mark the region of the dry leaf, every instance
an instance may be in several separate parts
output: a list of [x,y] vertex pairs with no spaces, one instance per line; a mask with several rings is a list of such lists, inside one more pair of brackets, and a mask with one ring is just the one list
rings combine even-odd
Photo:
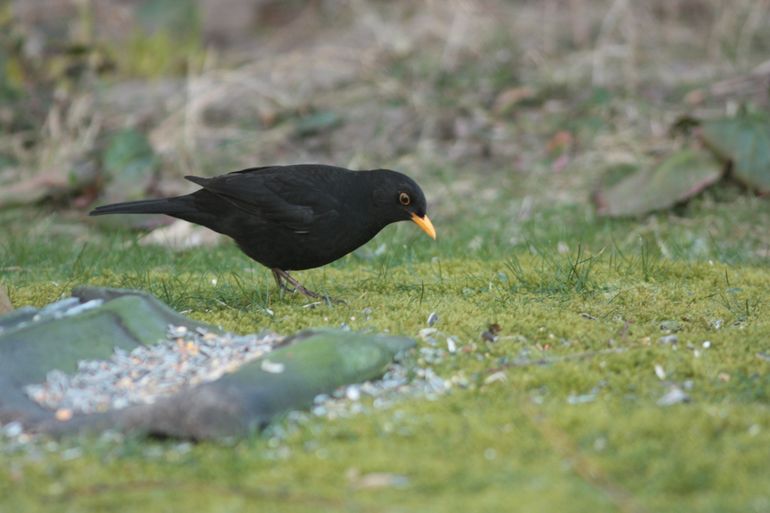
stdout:
[[639,215],[658,210],[665,209],[690,198],[717,181],[722,175],[722,166],[712,158],[704,153],[686,149],[673,154],[658,166],[653,168],[635,170],[615,184],[602,186],[594,193],[593,198],[599,214],[612,217]]
[[493,110],[498,115],[507,113],[514,107],[521,102],[532,98],[535,96],[535,92],[532,88],[524,86],[522,87],[509,88],[499,94],[495,100]]
[[723,118],[704,123],[702,130],[702,139],[720,158],[731,161],[733,165],[733,173],[735,177],[746,185],[762,193],[770,193],[770,117],[766,113],[758,112],[756,113],[742,113],[732,118]]

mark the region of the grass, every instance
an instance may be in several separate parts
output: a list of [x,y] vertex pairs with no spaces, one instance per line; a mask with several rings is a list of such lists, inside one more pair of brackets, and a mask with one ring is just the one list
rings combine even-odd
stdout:
[[[136,122],[162,154],[164,183],[180,183],[183,174],[212,174],[260,163],[316,160],[363,168],[385,166],[412,172],[426,190],[440,240],[433,242],[408,223],[389,228],[358,252],[321,269],[296,274],[307,287],[346,299],[347,304],[306,309],[304,298],[277,294],[270,272],[245,257],[231,244],[179,252],[139,245],[135,233],[119,231],[67,209],[83,191],[54,196],[57,205],[0,210],[0,280],[15,306],[46,304],[81,284],[145,289],[186,315],[242,333],[270,329],[286,334],[311,326],[346,326],[417,336],[431,311],[439,314],[440,344],[453,335],[462,350],[431,365],[438,374],[456,385],[438,400],[411,398],[349,418],[278,421],[266,432],[232,444],[85,438],[16,448],[0,440],[0,511],[368,511],[770,512],[770,362],[769,285],[770,203],[730,184],[719,184],[685,205],[636,220],[598,219],[587,200],[601,173],[609,167],[650,165],[677,144],[667,131],[681,115],[717,116],[752,95],[734,91],[690,106],[684,99],[696,87],[707,92],[714,81],[741,75],[766,59],[768,43],[759,2],[728,4],[699,0],[696,18],[669,3],[574,1],[562,10],[555,2],[457,3],[457,10],[429,2],[414,17],[388,14],[385,4],[342,2],[315,32],[299,21],[280,30],[309,40],[288,53],[257,33],[247,62],[228,70],[204,66],[197,21],[192,36],[174,47],[164,31],[108,51],[118,64],[118,79],[190,72],[178,85],[186,98]],[[48,116],[66,123],[24,128],[42,141],[0,139],[2,154],[21,164],[18,177],[50,168],[40,156],[60,148],[91,155],[94,119],[104,119],[104,134],[133,125],[133,105],[123,110],[104,104],[67,110],[65,101]],[[302,135],[297,128],[313,113],[334,114],[343,121],[332,130]],[[657,403],[674,384],[687,392],[691,401],[666,407]],[[532,90],[522,101],[498,111],[497,102],[520,87]],[[363,28],[359,63],[350,62],[351,35]],[[485,342],[480,335],[495,322],[503,328],[497,342]],[[54,159],[68,173],[78,154]],[[673,328],[678,344],[659,343]],[[73,86],[71,103],[90,90]],[[152,103],[142,92],[136,110]]]
[[[675,214],[663,214],[646,221],[596,221],[564,208],[535,215],[521,227],[522,240],[469,250],[473,237],[494,237],[483,216],[445,227],[436,219],[440,240],[434,244],[407,224],[387,229],[361,253],[324,268],[299,274],[308,286],[347,299],[348,305],[305,309],[303,297],[277,295],[268,271],[244,258],[231,244],[179,253],[135,245],[131,235],[118,233],[74,245],[68,236],[22,238],[8,231],[0,248],[4,267],[0,274],[15,304],[44,304],[82,283],[145,289],[191,316],[243,333],[269,328],[286,334],[308,326],[348,326],[417,336],[430,312],[438,312],[440,331],[455,336],[463,349],[434,365],[437,374],[460,385],[439,400],[412,399],[349,418],[278,423],[270,432],[230,445],[207,443],[189,446],[157,441],[67,440],[53,452],[42,447],[6,451],[0,481],[3,508],[10,511],[163,510],[227,511],[260,507],[276,511],[497,511],[506,503],[524,511],[766,511],[770,506],[767,460],[770,455],[770,368],[757,354],[770,351],[770,307],[766,298],[770,279],[765,260],[755,257],[764,242],[748,238],[733,224],[733,236],[711,223],[726,208],[738,219],[747,214],[767,216],[766,204],[740,198],[723,203],[706,198]],[[689,387],[690,402],[666,407],[657,404],[671,383]],[[479,336],[493,322],[503,327],[498,342],[484,342]],[[657,342],[674,321],[679,341],[675,346]],[[705,237],[706,245],[681,240],[683,223],[690,238]],[[366,487],[372,474],[385,485]],[[383,244],[389,249],[377,257],[372,249]],[[665,381],[656,376],[656,364],[665,371]]]

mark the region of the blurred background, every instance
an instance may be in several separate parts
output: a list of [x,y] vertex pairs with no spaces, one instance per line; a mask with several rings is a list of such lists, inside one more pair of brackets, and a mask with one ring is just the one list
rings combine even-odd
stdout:
[[[652,167],[678,148],[693,146],[692,128],[709,119],[767,110],[770,73],[770,3],[766,0],[554,0],[532,1],[475,0],[13,0],[0,4],[0,218],[7,237],[56,234],[83,241],[96,235],[84,215],[94,204],[193,191],[183,175],[213,175],[256,165],[315,162],[358,168],[392,167],[415,177],[426,190],[439,232],[472,252],[493,244],[516,245],[528,238],[520,226],[548,224],[549,211],[563,223],[593,223],[607,205],[597,198],[608,170]],[[766,259],[767,237],[754,224],[768,217],[766,202],[755,199],[756,188],[744,184],[699,196],[696,213],[722,218],[727,211],[751,220],[740,240],[751,240],[753,255]],[[735,227],[708,225],[690,241],[695,249]],[[657,217],[635,222],[632,234],[657,231]],[[116,215],[107,223],[151,225],[159,222]],[[665,220],[674,224],[694,213],[679,209]],[[663,206],[680,205],[684,197],[675,195]],[[683,231],[698,231],[683,221]]]

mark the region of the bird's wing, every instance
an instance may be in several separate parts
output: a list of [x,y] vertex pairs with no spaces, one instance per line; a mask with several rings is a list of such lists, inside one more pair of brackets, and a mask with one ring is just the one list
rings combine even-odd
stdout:
[[205,178],[188,176],[186,178],[221,198],[240,210],[270,222],[278,224],[299,233],[309,233],[318,222],[340,214],[340,200],[320,187],[311,174],[282,173],[278,167],[273,173],[267,168],[255,168],[210,178]]

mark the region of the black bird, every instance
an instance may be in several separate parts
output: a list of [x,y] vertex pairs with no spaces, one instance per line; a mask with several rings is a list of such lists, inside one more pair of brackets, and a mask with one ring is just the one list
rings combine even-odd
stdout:
[[190,176],[184,178],[201,186],[200,190],[184,196],[127,202],[101,206],[91,211],[90,216],[120,213],[163,214],[202,225],[232,238],[246,255],[271,269],[279,288],[288,289],[287,282],[304,295],[317,298],[322,296],[305,288],[286,271],[318,267],[333,262],[369,241],[388,224],[410,219],[435,240],[436,232],[426,213],[426,201],[422,190],[412,179],[401,173],[385,169],[357,171],[326,165],[303,164],[299,165],[256,167],[209,178]]

